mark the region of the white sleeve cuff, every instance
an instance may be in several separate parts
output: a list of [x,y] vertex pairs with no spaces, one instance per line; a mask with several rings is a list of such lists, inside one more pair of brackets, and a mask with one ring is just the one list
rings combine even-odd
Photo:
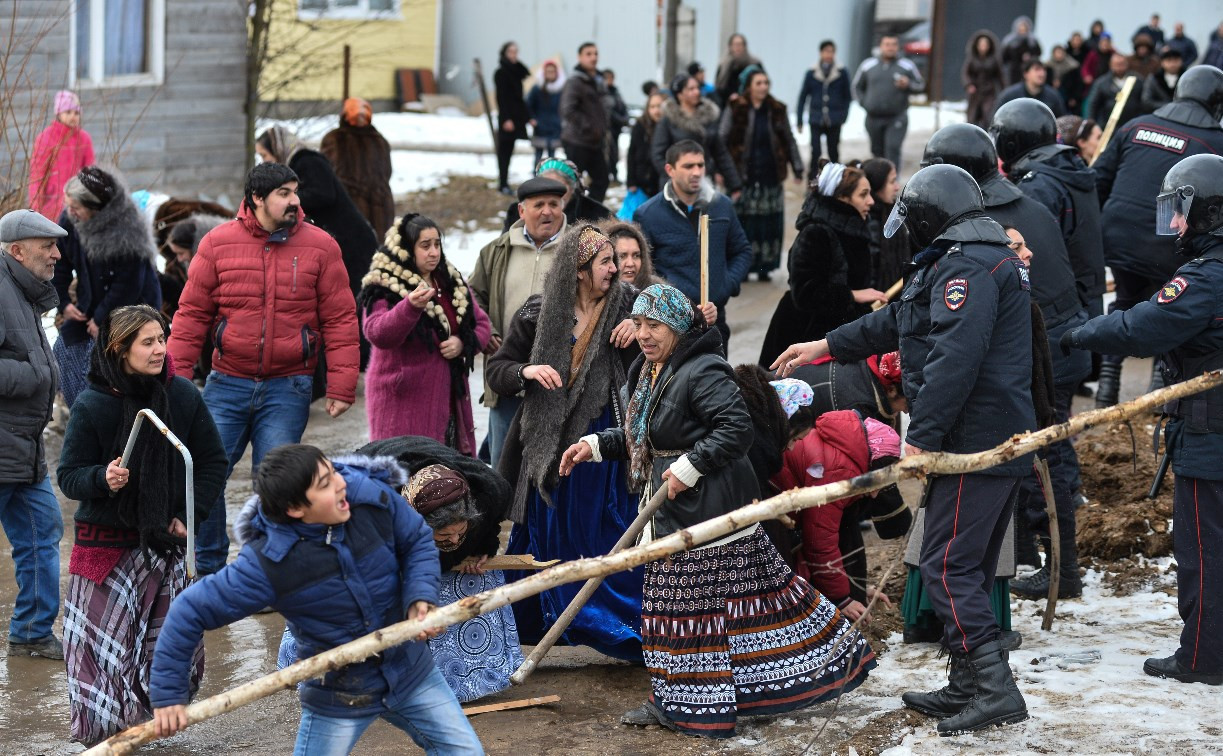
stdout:
[[592,461],[596,463],[603,462],[598,437],[596,434],[590,434],[579,438],[579,442],[586,442],[590,446],[592,453]]
[[683,483],[690,488],[696,485],[702,475],[692,464],[686,454],[677,458],[669,468],[672,474],[676,476]]

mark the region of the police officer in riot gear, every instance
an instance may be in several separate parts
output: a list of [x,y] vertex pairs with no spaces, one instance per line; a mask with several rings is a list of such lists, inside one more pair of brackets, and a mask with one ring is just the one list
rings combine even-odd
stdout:
[[[972,124],[952,124],[937,131],[926,145],[922,166],[943,163],[965,168],[980,185],[986,214],[1000,224],[1016,228],[1034,252],[1030,267],[1031,293],[1043,316],[1053,364],[1054,404],[1058,423],[1068,419],[1076,386],[1090,374],[1091,365],[1090,353],[1078,349],[1064,355],[1057,346],[1062,334],[1087,322],[1088,316],[1076,284],[1070,260],[1056,221],[1048,210],[998,173],[995,147],[987,132]],[[1068,598],[1082,596],[1082,584],[1078,571],[1074,492],[1079,474],[1078,460],[1072,444],[1067,440],[1049,446],[1044,453],[1050,469],[1060,537],[1059,597]],[[1034,473],[1026,475],[1022,489],[1019,518],[1041,536],[1047,554],[1051,553],[1046,508]],[[1012,581],[1010,591],[1026,598],[1042,598],[1049,592],[1049,559],[1035,575]]]
[[[1194,377],[1206,370],[1223,368],[1223,155],[1195,155],[1177,162],[1165,176],[1155,206],[1155,231],[1162,236],[1176,236],[1175,248],[1182,256],[1194,259],[1181,265],[1151,299],[1095,319],[1063,336],[1064,345],[1135,356],[1161,355],[1160,363],[1172,383]],[[1147,659],[1143,670],[1150,675],[1213,685],[1223,684],[1223,388],[1216,388],[1166,405],[1165,414],[1170,418],[1163,436],[1176,473],[1173,524],[1180,615],[1184,622],[1179,647],[1171,657]]]
[[[1154,114],[1137,117],[1120,127],[1093,166],[1102,209],[1106,258],[1116,285],[1116,301],[1109,309],[1125,310],[1150,298],[1184,261],[1177,256],[1172,238],[1154,235],[1155,208],[1151,198],[1158,193],[1161,178],[1180,160],[1195,154],[1223,154],[1223,70],[1202,64],[1186,71],[1177,82],[1173,102],[1159,108]],[[1096,397],[1100,407],[1117,403],[1122,355],[1105,355]],[[1160,385],[1162,378],[1157,368],[1153,373],[1152,389]]]
[[1072,146],[1057,144],[1056,120],[1051,110],[1040,102],[1027,97],[1004,104],[994,114],[989,131],[994,140],[1004,173],[1025,194],[1046,207],[1058,221],[1074,272],[1081,300],[1091,316],[1102,313],[1102,296],[1105,290],[1103,241],[1094,175]]
[[[829,333],[824,340],[793,345],[772,364],[783,373],[830,353],[839,362],[853,362],[900,346],[902,383],[911,414],[906,439],[906,454],[940,451],[967,453],[993,448],[1014,434],[1031,430],[1036,422],[1031,397],[1032,341],[1028,271],[1008,247],[1009,239],[999,224],[984,215],[980,189],[967,171],[950,165],[932,165],[917,172],[907,184],[883,230],[889,238],[903,224],[921,249],[914,259],[916,271],[896,302]],[[932,478],[928,485],[926,527],[919,568],[927,595],[944,625],[944,642],[952,655],[948,686],[933,693],[906,693],[902,700],[911,708],[940,718],[939,734],[951,735],[1027,719],[1026,703],[1014,682],[989,601],[999,553],[1022,478],[1031,467],[1030,454],[981,472]]]

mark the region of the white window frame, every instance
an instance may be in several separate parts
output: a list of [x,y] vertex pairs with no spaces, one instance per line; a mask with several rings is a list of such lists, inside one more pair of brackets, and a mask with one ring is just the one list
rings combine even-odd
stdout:
[[320,20],[386,20],[395,21],[402,20],[402,0],[392,0],[392,7],[387,10],[370,10],[369,5],[369,0],[357,0],[357,5],[352,7],[334,7],[335,0],[325,0],[328,7],[323,10],[318,10],[303,8],[300,0],[293,0],[298,9],[297,16],[299,20],[311,21]]
[[77,0],[72,0],[70,14],[69,75],[73,87],[84,89],[163,84],[165,68],[166,0],[149,0],[149,37],[147,41],[149,70],[143,73],[105,76],[105,0],[94,0],[90,3],[88,75],[77,77]]

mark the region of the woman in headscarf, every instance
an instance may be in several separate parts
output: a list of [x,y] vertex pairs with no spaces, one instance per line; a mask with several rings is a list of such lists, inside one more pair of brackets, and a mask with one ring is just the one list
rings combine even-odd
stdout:
[[[186,446],[194,462],[195,521],[197,528],[222,489],[229,462],[217,430],[198,389],[186,378],[175,376],[166,352],[165,322],[154,308],[144,305],[116,308],[102,325],[91,360],[90,385],[72,408],[56,477],[65,496],[79,500],[64,614],[64,640],[73,738],[89,746],[152,716],[147,685],[158,633],[172,600],[189,585],[185,566],[186,524],[185,468],[183,458],[151,423],[145,422],[125,467],[121,457],[139,411],[152,410]],[[197,647],[190,688],[194,693],[203,674],[204,648]]]
[[69,233],[57,241],[62,257],[56,262],[53,283],[59,296],[60,333],[53,349],[60,371],[60,383],[66,406],[70,408],[88,384],[86,377],[90,367],[90,354],[100,329],[115,309],[127,305],[146,304],[158,309],[162,302],[161,289],[155,265],[156,255],[150,225],[128,195],[126,187],[117,173],[89,165],[68,181],[64,188],[65,210],[59,222]]
[[983,29],[977,31],[970,39],[966,48],[964,61],[961,71],[961,79],[968,97],[966,121],[987,129],[992,116],[995,99],[1004,86],[1002,65],[999,58],[997,37],[989,30]]
[[444,255],[440,230],[430,218],[410,213],[397,222],[374,259],[357,299],[364,335],[372,346],[365,387],[371,440],[407,435],[428,436],[471,457],[476,451],[469,379],[476,355],[482,352],[491,334],[490,320],[470,293],[466,281]]
[[[789,569],[758,525],[752,525],[729,536],[647,565],[642,610],[643,641],[652,680],[652,693],[643,706],[624,715],[622,723],[643,726],[657,724],[690,735],[724,739],[734,734],[738,715],[769,715],[792,711],[854,689],[876,663],[870,646],[831,603]],[[631,309],[642,354],[631,366],[626,391],[630,403],[623,425],[581,439],[565,451],[559,468],[562,475],[580,474],[580,462],[629,459],[631,482],[645,497],[665,485],[668,497],[646,530],[650,537],[662,537],[744,506],[761,494],[746,452],[752,441],[752,421],[727,362],[722,357],[720,332],[707,327],[682,292],[667,285],[653,285],[639,295]]]
[[382,238],[393,223],[395,208],[390,182],[392,174],[391,149],[388,142],[372,124],[372,105],[364,99],[350,97],[344,101],[339,127],[325,134],[320,145],[320,151],[331,162],[336,175],[361,214],[371,225],[377,238]]
[[598,227],[610,240],[614,248],[619,277],[622,282],[629,284],[639,291],[656,282],[663,282],[656,276],[652,263],[650,246],[636,223],[610,219],[600,223]]
[[788,253],[789,289],[778,302],[763,343],[759,363],[768,366],[779,348],[783,351],[793,335],[808,335],[817,339],[827,332],[868,312],[872,302],[885,301],[883,293],[873,287],[869,229],[866,218],[873,203],[868,180],[860,169],[822,161],[822,168],[810,191],[796,222],[799,234]]
[[529,69],[519,61],[517,43],[510,41],[503,44],[499,53],[499,66],[494,73],[494,83],[498,114],[497,151],[499,178],[499,191],[503,194],[512,194],[508,182],[508,168],[517,139],[528,139],[527,126],[531,116],[524,98],[523,81],[531,76]]
[[663,104],[661,119],[655,127],[651,145],[651,160],[660,178],[660,190],[666,182],[666,152],[673,145],[684,140],[694,140],[705,150],[707,176],[719,177],[727,193],[735,199],[742,188],[742,181],[719,130],[721,110],[713,101],[702,97],[699,79],[682,72],[674,78],[671,84],[672,98]]
[[739,91],[739,79],[743,71],[750,65],[761,65],[760,60],[749,53],[746,37],[739,33],[734,33],[728,38],[727,49],[717,67],[715,79],[715,96],[719,105],[725,106]]
[[1000,54],[1008,86],[1022,80],[1022,74],[1029,60],[1039,60],[1043,49],[1039,42],[1032,33],[1032,21],[1030,17],[1020,15],[1013,20],[1011,32],[1002,39]]
[[161,253],[165,263],[164,272],[158,274],[162,296],[161,312],[171,321],[178,308],[180,297],[187,281],[190,263],[195,255],[204,236],[215,227],[227,221],[230,217],[199,213],[179,221],[173,225],[166,236],[165,246]]
[[81,102],[73,91],[63,90],[56,93],[53,100],[54,121],[37,136],[33,147],[30,166],[28,206],[53,221],[59,221],[64,203],[63,191],[66,183],[82,169],[95,163],[95,157],[91,135],[81,127]]
[[768,281],[772,272],[779,267],[784,229],[785,200],[783,183],[791,169],[795,180],[801,185],[804,166],[790,125],[786,105],[771,97],[769,76],[758,66],[747,66],[740,78],[740,97],[726,106],[721,120],[720,135],[744,184],[744,190],[734,204],[737,215],[753,251],[753,260],[749,272],[755,272],[759,281]]
[[[531,296],[513,318],[501,348],[485,365],[489,387],[504,397],[526,391],[522,406],[512,423],[500,459],[500,472],[515,487],[508,518],[516,523],[510,537],[509,553],[532,553],[539,559],[570,559],[607,554],[637,515],[638,499],[628,488],[625,464],[613,461],[585,467],[579,475],[559,479],[557,472],[561,453],[578,438],[620,425],[626,411],[620,397],[629,365],[637,353],[628,319],[633,290],[618,279],[613,245],[595,226],[583,224],[566,232],[540,295]],[[608,576],[562,637],[567,643],[587,645],[619,659],[641,659],[640,613],[641,571],[635,570]],[[514,609],[523,643],[536,643],[581,587],[570,583],[516,603]]]
[[[587,195],[576,165],[571,161],[553,157],[542,159],[536,167],[535,176],[559,181],[567,187],[567,191],[562,200],[568,226],[572,227],[582,222],[595,223],[613,217],[613,213],[605,206]],[[513,202],[507,208],[503,233],[509,230],[512,225],[520,219],[519,202]]]

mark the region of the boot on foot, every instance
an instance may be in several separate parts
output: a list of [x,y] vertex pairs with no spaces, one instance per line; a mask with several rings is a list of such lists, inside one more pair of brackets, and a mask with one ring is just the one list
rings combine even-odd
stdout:
[[1120,363],[1101,363],[1095,397],[1097,409],[1114,405],[1118,402],[1120,385],[1121,369]]
[[1146,674],[1157,677],[1174,679],[1181,682],[1190,683],[1197,682],[1215,686],[1223,685],[1223,673],[1214,674],[1193,671],[1181,665],[1174,654],[1164,658],[1152,658],[1145,661],[1143,669]]
[[907,692],[902,695],[902,700],[905,706],[926,715],[943,719],[959,713],[968,703],[976,691],[976,687],[966,653],[951,653],[948,682],[942,689],[930,692]]
[[996,640],[970,651],[967,661],[975,682],[975,692],[964,708],[958,713],[939,722],[937,728],[939,736],[951,736],[995,726],[1020,722],[1028,718],[1026,704],[1013,678],[1006,653]]
[[[1029,576],[1010,581],[1010,592],[1022,598],[1033,599],[1047,598],[1049,589],[1050,575],[1047,563],[1036,572]],[[1061,569],[1058,593],[1058,598],[1078,598],[1082,596],[1082,582],[1076,567],[1072,569]]]

